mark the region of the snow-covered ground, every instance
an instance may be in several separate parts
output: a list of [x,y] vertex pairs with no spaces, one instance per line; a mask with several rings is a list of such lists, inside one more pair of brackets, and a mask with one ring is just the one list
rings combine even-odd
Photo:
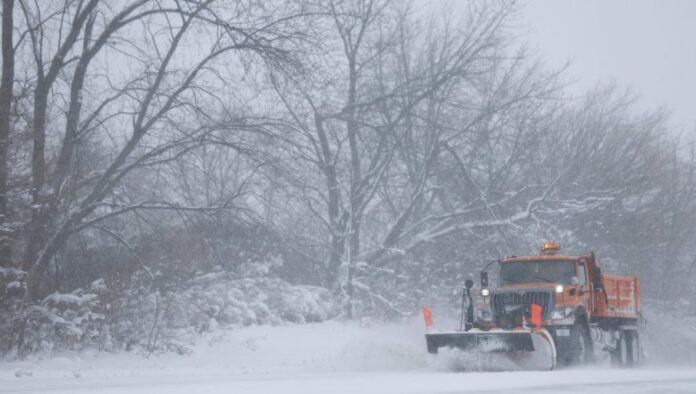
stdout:
[[207,335],[194,346],[189,356],[169,354],[147,358],[132,353],[110,354],[65,354],[50,358],[0,363],[0,392],[27,393],[182,393],[193,394],[216,393],[408,393],[520,392],[621,393],[696,393],[696,368],[651,365],[633,371],[601,367],[545,372],[452,372],[446,357],[433,358],[425,352],[421,322],[416,320],[408,324],[341,323],[337,322],[275,327],[252,327]]

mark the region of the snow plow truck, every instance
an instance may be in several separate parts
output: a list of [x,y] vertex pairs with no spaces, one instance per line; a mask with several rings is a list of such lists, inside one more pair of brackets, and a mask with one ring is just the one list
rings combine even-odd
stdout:
[[[440,348],[453,348],[468,352],[493,353],[503,354],[523,365],[525,358],[538,357],[540,353],[549,360],[542,369],[552,369],[557,365],[565,366],[589,363],[603,352],[607,352],[615,365],[636,366],[642,358],[639,330],[641,323],[639,278],[632,276],[615,276],[602,273],[594,252],[584,256],[565,256],[560,254],[560,245],[553,242],[545,242],[539,255],[522,257],[512,256],[498,261],[498,286],[494,289],[489,286],[488,265],[480,272],[479,304],[474,306],[472,295],[473,280],[467,280],[463,292],[460,325],[458,330],[447,332],[429,332],[425,335],[428,353],[437,353]],[[427,326],[432,323],[431,311],[427,308],[423,308]]]

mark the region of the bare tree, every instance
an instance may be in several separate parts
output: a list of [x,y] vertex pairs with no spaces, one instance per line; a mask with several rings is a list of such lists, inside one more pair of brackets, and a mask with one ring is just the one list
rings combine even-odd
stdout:
[[[98,0],[86,2],[68,2],[45,20],[40,9],[33,9],[25,2],[21,2],[30,34],[32,52],[37,71],[34,98],[32,180],[32,219],[28,227],[24,267],[30,271],[31,296],[37,297],[51,289],[44,277],[54,256],[72,234],[120,214],[136,210],[185,209],[162,201],[105,201],[122,181],[135,169],[173,160],[181,154],[211,141],[207,136],[225,127],[223,121],[215,121],[199,102],[206,97],[216,99],[199,83],[210,77],[216,78],[218,59],[234,51],[256,56],[268,65],[277,66],[291,61],[287,51],[280,46],[293,39],[292,27],[287,25],[294,15],[279,16],[279,22],[260,20],[249,26],[236,27],[226,19],[229,9],[211,7],[210,1],[164,4],[147,1],[135,1],[116,11],[107,7],[101,8]],[[131,79],[112,81],[107,74],[102,80],[107,88],[87,107],[85,99],[90,92],[84,88],[90,75],[98,76],[100,71],[94,64],[119,51],[129,58],[138,60],[142,67]],[[69,99],[64,121],[65,131],[60,135],[55,158],[46,162],[46,122],[50,92],[57,90],[58,75],[71,74],[67,90]],[[98,131],[104,131],[116,149],[107,160],[109,164],[92,169],[85,168],[75,153],[86,152],[86,142],[94,139]],[[189,33],[194,26],[205,31],[211,43],[196,60],[185,54],[182,47],[196,41]],[[51,20],[57,20],[57,29],[67,29],[49,63],[45,66],[45,41],[54,38],[47,30]],[[137,41],[121,47],[110,44],[133,32],[142,33],[146,39],[141,45]],[[147,25],[155,21],[165,24],[166,30],[155,30]],[[183,116],[199,121],[181,123],[178,118]],[[81,38],[82,48],[76,47]]]
[[0,82],[0,266],[9,266],[11,262],[12,244],[11,246],[12,231],[5,226],[9,216],[8,197],[9,193],[8,182],[8,152],[11,123],[10,115],[12,103],[14,80],[14,45],[13,40],[14,30],[14,0],[4,0],[3,4],[2,19],[2,74]]
[[[387,2],[364,1],[358,4],[336,2],[329,5],[330,25],[334,30],[345,72],[336,73],[333,62],[327,70],[322,69],[324,56],[334,59],[337,53],[329,47],[317,53],[315,70],[324,70],[323,81],[318,77],[305,81],[276,79],[274,86],[294,123],[294,130],[308,145],[298,145],[301,139],[293,139],[291,153],[305,161],[320,172],[324,184],[312,184],[300,179],[294,181],[301,188],[309,212],[322,223],[329,238],[326,245],[328,253],[326,268],[334,286],[345,292],[349,316],[355,287],[367,288],[354,278],[357,267],[383,266],[394,250],[399,249],[397,256],[414,249],[423,242],[454,232],[482,226],[496,227],[529,217],[536,204],[548,194],[550,184],[536,186],[538,193],[532,197],[520,191],[518,201],[508,196],[496,203],[518,204],[518,212],[502,215],[499,207],[494,218],[487,217],[495,211],[485,197],[494,190],[478,190],[474,200],[454,203],[442,201],[441,185],[434,184],[436,170],[445,155],[454,155],[458,175],[470,170],[458,152],[458,145],[474,134],[488,138],[508,138],[494,130],[504,122],[521,124],[540,112],[541,103],[553,94],[555,74],[542,75],[535,66],[522,68],[522,60],[504,64],[503,35],[505,22],[514,8],[511,3],[473,5],[462,30],[434,27],[429,31],[409,31],[409,12]],[[511,175],[510,168],[525,150],[521,142],[509,149],[510,157],[504,159],[497,173],[490,173],[491,182],[505,183],[501,175]],[[528,128],[512,125],[504,130],[513,138],[528,132]],[[462,129],[462,119],[453,115],[459,110],[467,114]],[[370,222],[370,234],[362,234],[366,219]],[[326,207],[325,214],[316,209],[318,201]]]

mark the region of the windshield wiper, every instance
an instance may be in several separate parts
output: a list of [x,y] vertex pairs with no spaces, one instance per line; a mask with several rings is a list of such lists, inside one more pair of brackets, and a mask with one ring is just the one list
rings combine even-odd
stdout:
[[549,283],[556,283],[556,282],[548,278],[536,275],[534,275],[534,278],[543,280]]
[[527,280],[517,280],[512,279],[508,280],[505,280],[506,284],[520,284],[529,283],[529,281]]
[[[505,280],[506,284],[519,284],[532,283],[532,281],[530,280],[517,280],[512,279],[508,280]],[[538,279],[540,279],[548,283],[556,283],[556,282],[548,278],[536,275],[534,275],[533,278]]]

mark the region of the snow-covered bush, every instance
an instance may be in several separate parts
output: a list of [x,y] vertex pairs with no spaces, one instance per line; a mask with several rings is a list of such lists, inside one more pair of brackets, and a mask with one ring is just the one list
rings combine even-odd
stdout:
[[203,329],[208,320],[213,319],[216,325],[231,327],[254,324],[279,324],[285,322],[301,323],[325,320],[333,315],[335,306],[328,291],[322,288],[306,286],[293,286],[279,279],[262,277],[250,278],[236,278],[231,273],[217,272],[192,279],[192,287],[182,292],[178,306],[183,309],[180,317],[186,316],[188,324]]
[[311,286],[297,286],[270,275],[268,269],[274,261],[262,263],[244,263],[243,275],[217,267],[208,273],[198,273],[189,279],[180,281],[176,285],[164,284],[156,277],[153,286],[147,292],[137,279],[132,288],[126,291],[119,301],[118,312],[113,318],[112,329],[114,337],[124,350],[140,349],[147,353],[166,351],[186,353],[188,347],[201,333],[217,329],[231,329],[250,325],[319,322],[337,315],[337,305],[329,291],[323,288]]
[[97,280],[87,288],[65,293],[52,293],[39,303],[25,304],[26,273],[20,270],[0,269],[0,284],[3,294],[0,304],[0,354],[12,357],[37,353],[48,354],[66,350],[94,349],[107,351],[118,350],[136,350],[146,354],[165,351],[171,351],[184,354],[201,333],[217,329],[231,329],[250,325],[319,322],[337,315],[337,305],[329,291],[321,287],[293,285],[270,274],[268,269],[278,262],[270,261],[261,263],[245,263],[241,275],[218,267],[207,273],[198,273],[189,278],[171,282],[157,274],[137,273],[125,290],[108,289],[104,280]]
[[96,281],[87,289],[78,289],[69,293],[54,293],[37,303],[27,303],[25,297],[27,272],[15,269],[0,269],[0,285],[4,294],[0,303],[0,336],[2,340],[0,347],[0,355],[21,356],[31,353],[43,353],[61,350],[77,350],[87,348],[96,348],[102,350],[110,350],[112,346],[109,328],[105,321],[105,316],[102,312],[99,297],[106,289],[103,280]]
[[0,354],[5,354],[17,350],[17,344],[20,337],[20,330],[22,323],[21,317],[22,307],[22,300],[26,291],[26,272],[17,269],[9,268],[0,268]]
[[105,322],[105,318],[99,298],[99,294],[105,290],[105,285],[101,279],[92,284],[89,289],[78,289],[70,293],[54,293],[46,297],[41,303],[23,308],[23,340],[21,344],[21,352],[27,353],[34,352],[47,352],[66,349],[73,350],[79,350],[87,348],[96,348],[102,350],[110,350],[112,346],[109,327]]

